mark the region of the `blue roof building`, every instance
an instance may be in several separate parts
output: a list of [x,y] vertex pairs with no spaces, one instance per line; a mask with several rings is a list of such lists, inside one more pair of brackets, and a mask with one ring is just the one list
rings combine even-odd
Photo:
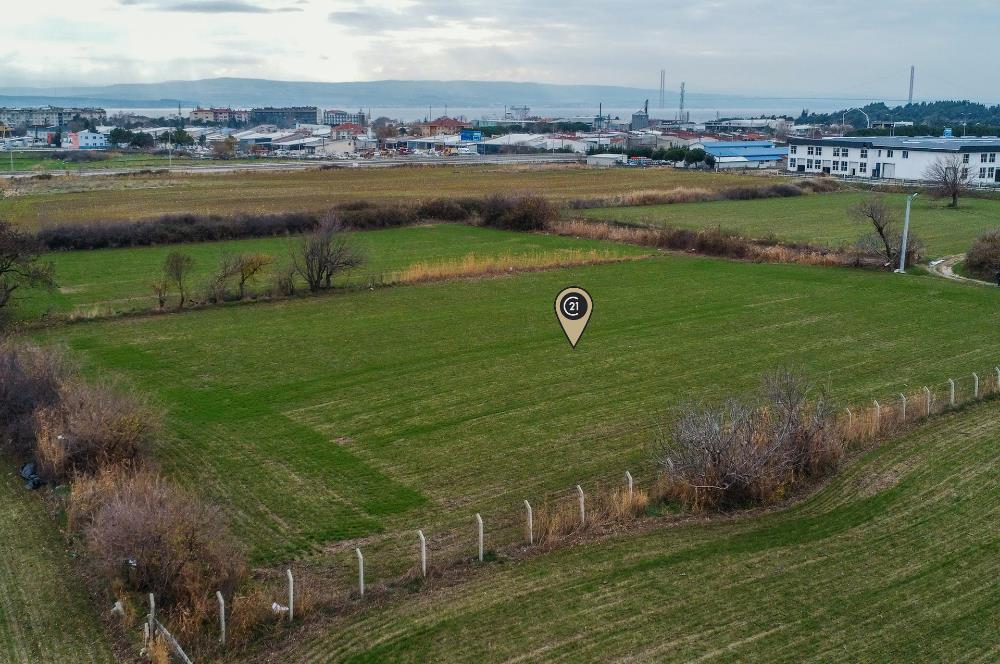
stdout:
[[721,141],[717,142],[708,142],[700,145],[706,152],[716,158],[716,170],[731,169],[744,169],[777,168],[779,164],[787,155],[787,148],[776,148],[773,141]]

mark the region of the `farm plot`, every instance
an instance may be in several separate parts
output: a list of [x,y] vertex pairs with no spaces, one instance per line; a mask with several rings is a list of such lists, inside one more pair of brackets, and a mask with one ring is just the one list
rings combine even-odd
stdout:
[[1000,497],[1000,405],[993,401],[937,420],[905,438],[888,443],[846,468],[830,485],[790,510],[729,523],[683,525],[640,536],[628,536],[548,554],[511,565],[490,566],[457,587],[428,588],[380,607],[337,616],[307,639],[276,655],[272,661],[507,661],[521,658],[551,661],[603,661],[624,656],[641,661],[979,661],[995,661],[1000,650],[996,559],[1000,549],[1000,530],[996,519]]
[[[694,229],[721,227],[758,239],[772,237],[785,241],[806,242],[835,247],[852,244],[871,228],[853,221],[848,214],[848,208],[869,194],[851,192],[787,198],[595,209],[570,212],[575,216],[631,223],[652,224]],[[965,252],[977,236],[984,232],[1000,228],[1000,200],[963,198],[958,209],[948,209],[943,201],[934,200],[925,195],[917,198],[912,209],[911,231],[925,242],[929,258]],[[887,193],[901,225],[905,206],[905,195]]]
[[[289,263],[292,250],[300,240],[295,237],[271,238],[134,248],[50,253],[44,258],[54,264],[58,291],[34,291],[25,298],[22,315],[30,318],[49,313],[104,314],[151,309],[157,305],[150,285],[159,275],[166,255],[174,250],[189,254],[195,261],[190,283],[196,293],[211,278],[224,254],[263,252],[275,258],[275,268]],[[570,252],[595,250],[621,256],[638,256],[650,254],[649,250],[628,245],[552,236],[507,232],[456,224],[428,224],[415,227],[351,233],[355,245],[368,259],[366,264],[344,275],[340,285],[361,285],[378,282],[418,262],[432,264],[459,259],[472,254],[482,257],[549,254],[566,255]],[[273,269],[250,287],[255,292],[266,290],[273,274]]]
[[622,194],[630,191],[684,187],[715,189],[739,185],[774,184],[774,178],[696,172],[670,169],[600,169],[563,165],[555,166],[438,166],[317,170],[293,172],[271,172],[249,171],[227,174],[186,174],[116,177],[57,178],[49,181],[0,183],[6,189],[0,199],[0,217],[33,229],[57,223],[133,220],[180,213],[233,215],[239,213],[260,213],[326,210],[337,204],[359,200],[402,203],[437,198],[480,197],[494,193],[536,193],[560,202],[570,199]]
[[[220,504],[259,562],[289,558],[330,542],[387,530],[466,519],[474,512],[648,462],[649,429],[656,419],[680,401],[715,397],[751,387],[762,372],[781,366],[801,366],[841,399],[865,401],[996,364],[1000,293],[926,277],[901,277],[839,269],[736,263],[701,258],[665,257],[644,261],[570,269],[512,277],[358,292],[346,296],[200,311],[181,315],[77,325],[45,332],[42,341],[69,344],[94,375],[116,373],[166,408],[170,437],[156,451],[167,472]],[[571,351],[555,322],[551,298],[570,283],[587,288],[595,299],[595,313],[579,347]]]
[[[0,661],[21,664],[48,662],[110,663],[114,661],[105,633],[86,594],[74,574],[64,542],[36,495],[28,495],[12,471],[6,471],[0,477],[0,580]],[[11,460],[3,459],[4,466],[10,468]]]

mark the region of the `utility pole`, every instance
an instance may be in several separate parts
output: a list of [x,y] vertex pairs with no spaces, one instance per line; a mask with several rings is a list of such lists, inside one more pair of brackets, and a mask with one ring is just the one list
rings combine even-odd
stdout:
[[896,272],[901,273],[905,273],[905,265],[907,250],[908,233],[910,220],[910,214],[912,201],[918,196],[918,193],[913,193],[907,197],[903,234],[902,236],[900,262],[898,270]]
[[913,102],[914,82],[915,76],[915,66],[911,65],[910,72],[909,84],[908,105],[911,105]]

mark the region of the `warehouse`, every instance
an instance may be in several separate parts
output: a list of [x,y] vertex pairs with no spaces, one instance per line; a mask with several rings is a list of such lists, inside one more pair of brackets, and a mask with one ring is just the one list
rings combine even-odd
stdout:
[[939,161],[955,162],[962,170],[962,177],[976,184],[1000,183],[1000,163],[996,163],[1000,149],[1000,137],[952,137],[947,131],[944,137],[845,137],[814,139],[789,138],[787,170],[800,173],[826,174],[873,179],[925,180],[928,169]]
[[786,155],[786,148],[776,148],[772,141],[714,141],[692,144],[692,148],[700,148],[715,159],[716,170],[776,168]]

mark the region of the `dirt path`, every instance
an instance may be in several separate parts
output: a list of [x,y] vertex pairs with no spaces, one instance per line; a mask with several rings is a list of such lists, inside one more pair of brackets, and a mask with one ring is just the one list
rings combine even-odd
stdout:
[[929,272],[933,275],[952,280],[964,282],[977,285],[994,286],[993,283],[976,279],[965,277],[954,272],[954,266],[965,258],[965,253],[944,257],[939,264],[928,266]]

